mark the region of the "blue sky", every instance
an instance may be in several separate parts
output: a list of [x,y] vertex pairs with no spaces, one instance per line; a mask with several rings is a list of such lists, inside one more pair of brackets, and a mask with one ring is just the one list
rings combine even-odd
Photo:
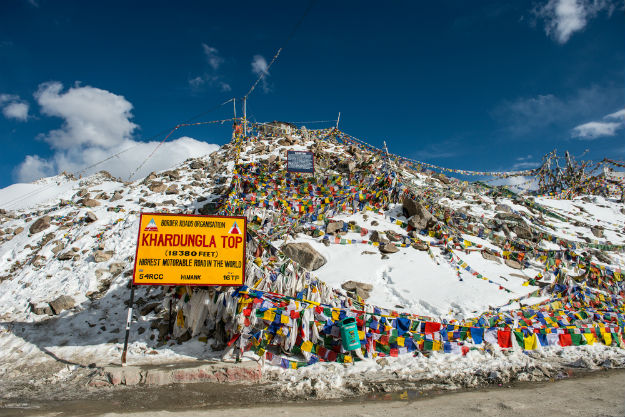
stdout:
[[[341,130],[379,146],[386,139],[391,152],[447,167],[478,170],[532,169],[546,152],[557,148],[593,159],[625,158],[625,1],[596,0],[397,2],[334,2],[318,0],[266,78],[248,100],[248,114],[251,120],[313,121],[334,119],[341,111]],[[6,0],[0,3],[0,141],[0,187],[64,171],[76,171],[110,155],[130,149],[97,168],[104,168],[125,179],[153,151],[160,133],[231,98],[243,96],[305,10],[307,2],[218,2]],[[142,169],[162,169],[173,162],[210,151],[229,140],[230,125],[180,128]],[[232,103],[196,119],[202,121],[233,117]],[[313,128],[329,124],[307,124]]]

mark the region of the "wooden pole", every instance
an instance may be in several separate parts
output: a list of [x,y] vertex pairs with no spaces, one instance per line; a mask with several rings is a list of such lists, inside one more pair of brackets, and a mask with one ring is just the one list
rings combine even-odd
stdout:
[[340,118],[341,113],[339,111],[338,116],[336,123],[336,128],[338,131],[338,129]]
[[131,285],[131,291],[130,295],[128,315],[127,317],[125,337],[124,346],[121,359],[121,365],[124,366],[126,365],[127,348],[128,346],[129,334],[132,317],[132,313],[134,300],[134,293],[135,287],[133,282]]
[[244,132],[244,136],[247,136],[247,122],[246,109],[246,105],[247,97],[243,97],[243,121],[244,125],[243,128]]

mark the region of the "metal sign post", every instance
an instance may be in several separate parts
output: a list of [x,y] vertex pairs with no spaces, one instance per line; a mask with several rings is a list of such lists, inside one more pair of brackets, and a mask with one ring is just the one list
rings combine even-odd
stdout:
[[121,359],[121,365],[124,366],[126,365],[126,361],[127,351],[129,336],[131,322],[132,318],[132,314],[134,299],[134,294],[135,288],[134,283],[131,283],[131,291],[130,296],[128,313],[126,325],[125,334],[124,346]]
[[[245,282],[247,226],[247,218],[239,216],[230,216],[153,213],[141,213],[135,258],[124,345],[121,362],[125,367],[134,300],[135,285],[206,286],[242,286]],[[170,324],[172,316],[170,299]]]

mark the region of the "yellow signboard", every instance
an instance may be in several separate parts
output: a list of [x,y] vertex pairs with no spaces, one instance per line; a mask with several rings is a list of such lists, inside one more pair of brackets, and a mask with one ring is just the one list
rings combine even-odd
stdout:
[[246,217],[186,215],[152,213],[141,213],[140,226],[136,252],[133,280],[133,284],[170,285],[210,285],[233,286],[243,285],[245,278]]

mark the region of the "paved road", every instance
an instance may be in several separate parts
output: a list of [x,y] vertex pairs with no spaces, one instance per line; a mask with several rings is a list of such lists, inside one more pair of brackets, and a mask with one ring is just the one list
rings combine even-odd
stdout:
[[[240,416],[374,416],[378,417],[427,416],[524,416],[625,416],[625,369],[592,373],[585,376],[553,382],[518,384],[512,387],[498,387],[472,391],[422,395],[416,392],[402,392],[391,394],[378,394],[367,399],[330,402],[317,401],[251,406],[242,403],[253,401],[258,398],[251,386],[235,388],[230,386],[228,395],[220,394],[223,384],[217,390],[201,388],[204,384],[194,384],[182,392],[173,387],[163,387],[161,391],[121,390],[100,400],[88,399],[81,401],[38,403],[37,408],[0,409],[0,416],[19,415],[65,416],[84,415],[114,417],[162,417],[181,416],[185,417]],[[230,398],[224,403],[225,396]]]

